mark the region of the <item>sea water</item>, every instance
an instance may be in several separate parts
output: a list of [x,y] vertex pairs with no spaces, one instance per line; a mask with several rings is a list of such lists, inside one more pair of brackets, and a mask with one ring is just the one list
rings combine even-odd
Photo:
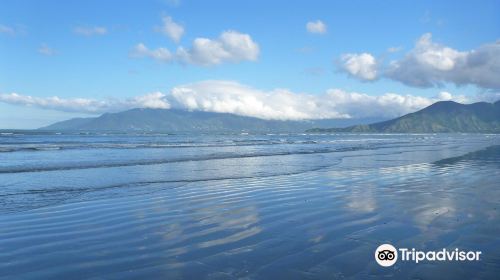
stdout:
[[[148,278],[177,279],[363,279],[390,276],[421,279],[496,278],[500,272],[500,136],[479,134],[208,134],[52,132],[0,131],[0,276],[9,279],[79,279],[84,278],[129,279]],[[459,250],[483,252],[479,261],[397,262],[391,267],[380,267],[374,259],[375,248],[384,243],[420,251]]]

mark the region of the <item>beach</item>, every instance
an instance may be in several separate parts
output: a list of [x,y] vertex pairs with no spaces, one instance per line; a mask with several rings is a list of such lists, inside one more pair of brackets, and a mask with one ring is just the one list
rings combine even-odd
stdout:
[[[0,277],[7,279],[66,279],[89,278],[124,279],[150,278],[175,279],[373,279],[389,276],[419,279],[493,279],[500,274],[500,188],[500,136],[491,134],[252,134],[70,133],[20,132],[4,132],[0,137]],[[481,260],[472,262],[397,262],[393,267],[380,267],[374,259],[375,248],[384,243],[422,250],[458,249],[482,251]]]

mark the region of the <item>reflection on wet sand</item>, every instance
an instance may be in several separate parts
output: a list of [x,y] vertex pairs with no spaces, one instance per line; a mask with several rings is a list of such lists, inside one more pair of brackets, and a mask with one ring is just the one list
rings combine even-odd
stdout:
[[[77,197],[65,197],[65,203],[57,203],[0,216],[0,271],[8,271],[9,278],[121,278],[214,279],[331,279],[344,278],[363,279],[384,277],[438,279],[445,275],[451,278],[493,278],[500,273],[500,220],[498,208],[500,202],[499,173],[500,154],[495,147],[446,160],[429,163],[438,156],[426,146],[417,153],[411,146],[387,148],[316,155],[294,155],[184,163],[148,169],[127,173],[130,169],[108,170],[112,174],[124,173],[122,179],[143,182],[123,188],[102,189],[89,187]],[[382,243],[390,243],[396,246],[432,250],[444,248],[457,248],[484,251],[482,262],[471,263],[419,264],[399,263],[388,269],[378,266],[373,258],[373,250]],[[144,183],[148,176],[159,181],[187,176],[191,172],[205,178],[218,177],[218,180],[194,180],[187,182],[164,182]],[[25,196],[18,192],[16,205],[28,205],[31,199],[37,203],[52,201],[40,193]],[[71,179],[74,173],[62,173],[59,183]],[[17,177],[4,176],[13,182]],[[79,176],[87,175],[86,171],[79,171]],[[460,146],[459,151],[472,149]],[[4,205],[14,205],[4,199]],[[89,179],[89,186],[96,182]]]

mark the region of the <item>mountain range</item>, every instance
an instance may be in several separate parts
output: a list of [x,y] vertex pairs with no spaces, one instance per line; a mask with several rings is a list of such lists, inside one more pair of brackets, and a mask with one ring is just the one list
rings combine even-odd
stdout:
[[190,111],[175,109],[154,109],[138,108],[116,113],[106,113],[98,117],[92,118],[76,118],[55,123],[46,127],[39,128],[43,130],[57,130],[106,131],[151,131],[174,132],[240,132],[244,131],[259,132],[302,132],[308,129],[315,128],[344,127],[357,124],[365,124],[381,120],[376,118],[358,119],[332,119],[297,121],[265,120],[259,118],[249,117],[226,113],[220,113],[196,111]]
[[311,129],[307,132],[373,132],[396,133],[451,133],[455,132],[472,133],[500,133],[500,100],[494,103],[480,102],[466,105],[451,101],[439,101],[421,110],[391,120],[365,125],[356,125],[343,128],[330,128],[328,129],[320,128]]
[[106,113],[98,117],[90,118],[77,118],[55,123],[40,129],[47,130],[117,131],[153,131],[176,132],[240,132],[244,131],[257,132],[364,132],[409,133],[440,133],[457,132],[480,133],[500,133],[500,101],[493,103],[480,102],[466,105],[450,101],[439,101],[421,110],[394,119],[382,121],[378,119],[335,119],[296,121],[267,120],[226,113],[220,113],[171,109],[152,109],[138,108],[116,113]]

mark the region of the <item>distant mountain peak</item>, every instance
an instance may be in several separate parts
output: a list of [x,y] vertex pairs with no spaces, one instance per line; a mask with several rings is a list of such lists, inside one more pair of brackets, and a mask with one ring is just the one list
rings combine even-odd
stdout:
[[241,131],[264,132],[302,132],[307,129],[315,127],[344,127],[356,124],[365,124],[378,120],[376,119],[337,119],[294,121],[267,120],[251,117],[242,116],[228,113],[221,113],[198,111],[189,111],[177,109],[134,108],[126,111],[114,113],[106,113],[98,117],[92,118],[83,118],[73,119],[56,123],[42,128],[44,130],[74,130],[93,131],[97,130],[124,131],[150,131],[173,132],[230,132]]
[[448,132],[483,133],[500,133],[500,102],[496,101],[495,103],[479,102],[471,104],[463,104],[452,101],[440,101],[431,105],[416,112],[405,115],[398,118],[382,122],[375,123],[368,125],[359,125],[338,129],[313,129],[308,131],[313,132],[384,132],[407,133],[425,133]]

